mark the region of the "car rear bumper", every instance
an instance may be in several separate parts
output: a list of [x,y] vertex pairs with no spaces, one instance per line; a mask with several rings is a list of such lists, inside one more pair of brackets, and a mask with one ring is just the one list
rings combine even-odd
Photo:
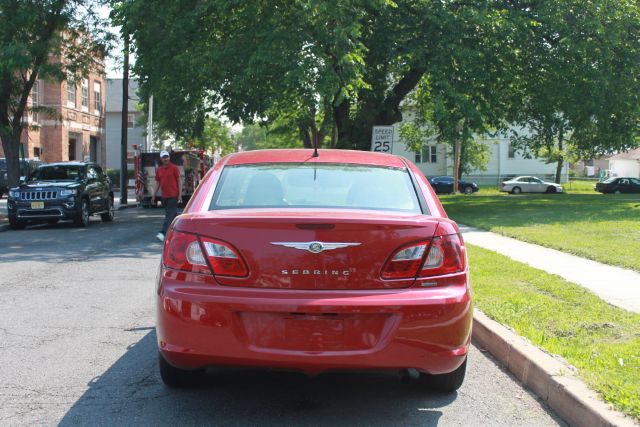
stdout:
[[160,352],[170,364],[183,369],[195,369],[215,365],[270,367],[298,370],[313,374],[328,370],[345,369],[393,369],[412,368],[435,374],[454,371],[466,358],[471,336],[472,310],[467,274],[451,275],[450,285],[433,288],[414,288],[394,290],[354,291],[255,289],[219,286],[212,277],[163,269],[159,277],[157,307],[157,336]]

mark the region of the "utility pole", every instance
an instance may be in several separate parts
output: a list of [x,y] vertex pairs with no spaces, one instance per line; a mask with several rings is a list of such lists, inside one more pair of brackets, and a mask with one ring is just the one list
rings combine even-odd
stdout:
[[148,115],[147,134],[147,148],[149,151],[152,147],[153,137],[153,95],[150,95],[149,99],[148,108]]
[[127,189],[128,185],[128,164],[127,160],[128,148],[128,112],[129,96],[128,92],[129,82],[129,34],[123,29],[124,41],[124,62],[123,66],[122,97],[121,128],[121,146],[120,179],[120,201],[121,205],[127,205],[128,201],[128,193]]

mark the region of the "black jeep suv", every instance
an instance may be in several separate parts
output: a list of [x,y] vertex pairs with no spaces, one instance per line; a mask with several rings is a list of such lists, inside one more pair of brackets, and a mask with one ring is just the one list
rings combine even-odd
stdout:
[[112,221],[114,217],[114,199],[110,181],[99,165],[94,163],[74,162],[43,164],[35,170],[27,180],[18,187],[10,190],[7,204],[10,226],[15,229],[22,229],[30,222],[46,222],[54,224],[61,220],[73,220],[77,226],[86,227],[89,223],[90,215],[100,214],[103,221],[108,222]]

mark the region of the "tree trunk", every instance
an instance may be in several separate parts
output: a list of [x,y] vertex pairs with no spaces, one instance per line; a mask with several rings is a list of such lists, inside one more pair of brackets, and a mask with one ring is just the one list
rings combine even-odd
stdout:
[[120,198],[120,202],[123,206],[128,204],[128,164],[127,160],[128,148],[128,96],[129,74],[129,35],[124,31],[124,47],[123,52],[124,56],[122,89],[123,87],[122,100],[121,125],[121,139],[120,168],[120,190],[121,194]]
[[344,100],[340,105],[334,108],[334,119],[337,127],[338,139],[337,148],[362,150],[366,151],[370,150],[371,136],[373,126],[384,125],[392,125],[402,120],[402,112],[400,108],[401,103],[416,86],[427,70],[421,66],[414,66],[389,90],[384,100],[374,99],[372,98],[363,102],[351,118],[350,103],[348,99]]
[[333,121],[332,131],[331,136],[331,144],[330,148],[335,149],[337,144],[337,139],[338,135],[337,126],[335,121]]
[[4,152],[6,160],[7,170],[7,187],[10,189],[19,186],[21,172],[20,169],[20,160],[19,156],[20,138],[22,131],[21,126],[19,130],[14,130],[13,135],[6,135],[1,137]]
[[303,147],[309,149],[309,148],[313,148],[313,144],[309,130],[304,127],[300,124],[299,129],[300,135],[303,143]]
[[562,173],[563,166],[564,162],[563,143],[563,130],[564,129],[560,128],[558,136],[558,151],[559,151],[555,176],[555,183],[560,184]]
[[457,138],[454,145],[454,168],[453,173],[454,181],[454,185],[453,189],[454,193],[457,193],[459,188],[460,167],[461,153],[461,139]]
[[457,177],[459,182],[461,180],[463,171],[463,165],[465,162],[465,157],[467,141],[465,139],[464,143],[461,143],[459,157],[459,162]]

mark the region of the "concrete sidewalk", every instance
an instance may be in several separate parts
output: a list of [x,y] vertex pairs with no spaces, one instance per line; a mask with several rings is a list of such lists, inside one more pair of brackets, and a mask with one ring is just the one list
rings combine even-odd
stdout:
[[640,273],[618,267],[608,265],[537,245],[528,243],[494,233],[466,226],[460,225],[465,242],[494,251],[535,268],[560,276],[569,281],[587,288],[604,300],[611,304],[631,311],[640,313]]
[[130,188],[127,195],[127,205],[123,207],[120,203],[120,190],[114,190],[114,194],[115,206],[116,210],[121,210],[127,208],[135,208],[139,207],[139,204],[135,197],[135,192]]

